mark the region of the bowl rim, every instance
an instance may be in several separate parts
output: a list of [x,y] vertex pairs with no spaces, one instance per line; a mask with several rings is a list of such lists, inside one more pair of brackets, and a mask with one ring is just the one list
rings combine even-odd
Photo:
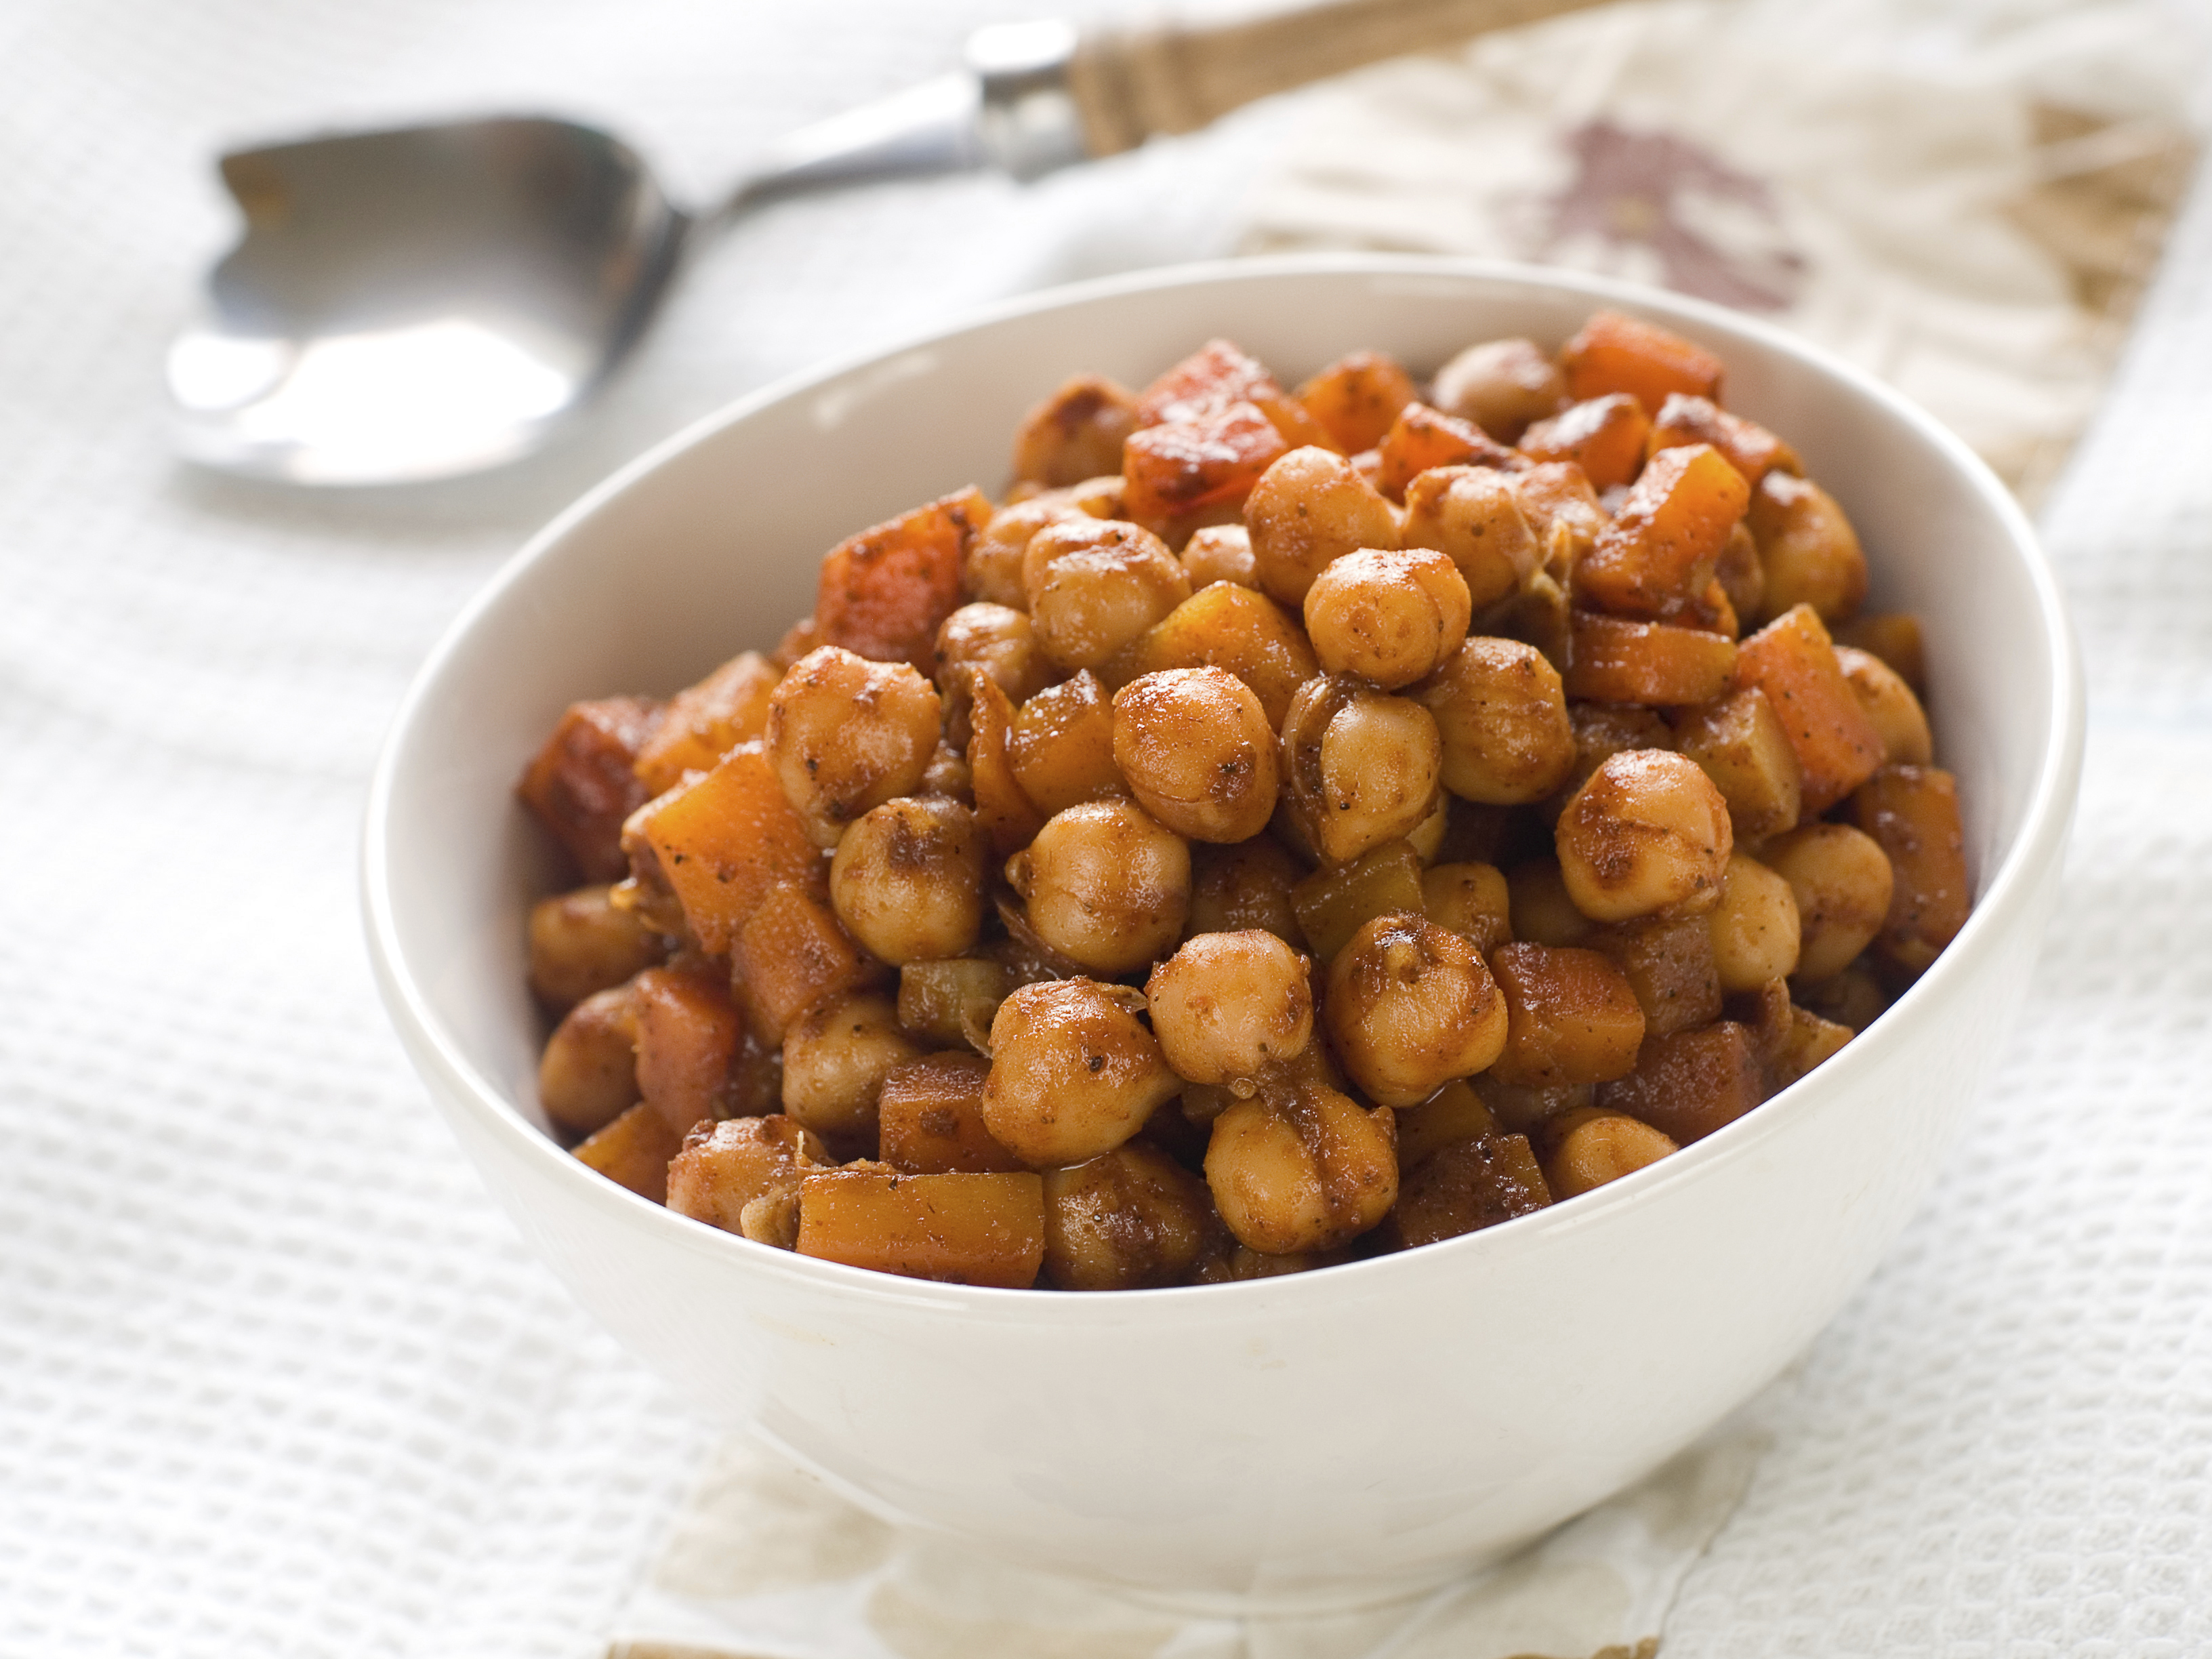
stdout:
[[1845,1091],[1877,1060],[1858,1040],[1753,1111],[1667,1158],[1565,1203],[1437,1243],[1316,1271],[1229,1284],[1183,1285],[1091,1295],[955,1285],[901,1277],[771,1249],[683,1217],[596,1175],[529,1121],[463,1054],[402,952],[387,831],[402,765],[441,684],[477,624],[538,560],[599,511],[687,451],[769,407],[806,395],[869,367],[1024,318],[1159,289],[1223,287],[1303,276],[1425,278],[1560,290],[1631,313],[1738,335],[1835,380],[1901,423],[1966,479],[2027,570],[2051,666],[2052,716],[2018,833],[1964,927],[1929,970],[1882,1014],[1876,1048],[1889,1048],[1995,947],[1986,943],[2039,870],[2063,853],[2079,787],[2087,720],[2082,669],[2056,576],[2022,507],[1984,461],[1927,411],[1860,368],[1773,323],[1679,293],[1617,279],[1516,262],[1452,256],[1334,252],[1249,256],[1147,269],[1020,295],[783,376],[690,423],[603,478],[531,537],[463,605],[417,669],[392,720],[368,790],[361,846],[361,904],[374,980],[410,1058],[490,1132],[613,1224],[657,1230],[663,1243],[839,1297],[1042,1323],[1115,1324],[1176,1311],[1203,1320],[1229,1311],[1223,1298],[1294,1303],[1359,1290],[1411,1261],[1440,1268],[1471,1252],[1502,1261],[1539,1248],[1559,1231],[1600,1225],[1626,1206],[1750,1157],[1804,1112],[1809,1091]]

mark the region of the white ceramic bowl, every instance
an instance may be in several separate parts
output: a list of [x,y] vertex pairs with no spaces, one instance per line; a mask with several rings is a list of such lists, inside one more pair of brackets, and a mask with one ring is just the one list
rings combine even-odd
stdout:
[[[772,387],[674,439],[598,488],[536,538],[471,606],[428,662],[404,708],[374,783],[364,848],[367,923],[382,992],[416,1065],[492,1191],[580,1300],[702,1411],[754,1433],[883,1517],[946,1530],[996,1554],[1194,1607],[1316,1607],[1406,1594],[1534,1536],[1650,1470],[1771,1378],[1829,1320],[1914,1211],[2019,1005],[2054,889],[2079,773],[2082,695],[2059,599],[2024,518],[1996,478],[1932,420],[1862,375],[1765,326],[1711,307],[1624,284],[1476,262],[1338,256],[1231,263],[1094,284],[1007,305],[963,326]],[[551,868],[510,791],[521,766],[572,698],[676,689],[811,609],[819,555],[855,529],[972,481],[995,490],[1018,417],[1068,373],[1090,369],[1138,386],[1214,334],[1227,334],[1291,380],[1354,347],[1378,347],[1425,373],[1464,343],[1509,333],[1557,343],[1601,304],[1653,317],[1723,356],[1731,406],[1782,433],[1850,511],[1871,554],[1875,604],[1924,617],[1940,756],[1959,775],[1978,902],[1968,926],[1926,977],[1838,1058],[1753,1114],[1661,1164],[1570,1203],[1433,1247],[1305,1275],[1238,1285],[1093,1296],[972,1289],[884,1277],[760,1247],[655,1207],[592,1174],[549,1139],[533,1096],[538,1025],[523,987],[522,917]]]

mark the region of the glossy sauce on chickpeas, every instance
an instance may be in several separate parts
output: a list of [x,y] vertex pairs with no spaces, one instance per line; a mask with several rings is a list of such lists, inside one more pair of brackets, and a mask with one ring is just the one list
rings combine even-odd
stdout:
[[589,882],[538,903],[528,924],[530,988],[553,1020],[538,1073],[545,1116],[584,1163],[635,1193],[758,1244],[880,1271],[994,1286],[1098,1291],[1237,1281],[1434,1243],[1577,1197],[1721,1129],[1832,1055],[1930,963],[1963,923],[1972,898],[1956,790],[1924,708],[1917,623],[1863,611],[1869,573],[1850,521],[1784,438],[1724,408],[1725,366],[1692,340],[1602,311],[1563,345],[1479,340],[1420,380],[1380,353],[1352,351],[1291,389],[1225,340],[1211,343],[1139,391],[1080,375],[1039,404],[1013,438],[1015,482],[999,501],[968,488],[859,532],[825,555],[817,614],[666,701],[614,696],[568,709],[519,791]]

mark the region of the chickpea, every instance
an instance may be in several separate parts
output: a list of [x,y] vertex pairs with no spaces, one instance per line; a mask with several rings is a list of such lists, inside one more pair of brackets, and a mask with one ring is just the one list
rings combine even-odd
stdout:
[[1389,503],[1344,457],[1316,446],[1295,449],[1278,459],[1258,480],[1245,504],[1244,516],[1261,588],[1279,602],[1295,610],[1302,605],[1313,580],[1335,559],[1363,548],[1392,549],[1399,545],[1397,518]]
[[1586,1115],[1576,1112],[1571,1126],[1565,1125],[1550,1157],[1544,1162],[1543,1173],[1555,1200],[1563,1200],[1587,1192],[1654,1163],[1679,1149],[1671,1138],[1632,1117],[1591,1109]]
[[1152,969],[1146,988],[1154,1032],[1168,1062],[1180,1077],[1195,1084],[1237,1086],[1243,1094],[1265,1066],[1294,1058],[1306,1048],[1312,1034],[1313,1012],[1310,959],[1267,932],[1251,930],[1197,935]]
[[1206,526],[1194,532],[1179,556],[1194,592],[1217,581],[1227,581],[1243,587],[1256,589],[1260,586],[1249,533],[1242,524]]
[[1558,824],[1556,848],[1568,893],[1579,910],[1596,921],[1621,921],[1650,915],[1699,914],[1716,904],[1734,840],[1727,808],[1718,791],[1693,762],[1672,752],[1639,749],[1607,757],[1570,801]]
[[943,705],[932,685],[907,664],[872,662],[833,645],[814,650],[796,663],[771,696],[766,742],[779,779],[817,846],[835,847],[847,825],[876,805],[915,791],[921,782],[939,740]]
[[1043,1176],[1045,1243],[1044,1274],[1056,1287],[1073,1291],[1135,1289],[1178,1283],[1188,1273],[1218,1231],[1206,1184],[1156,1147],[1133,1142],[1073,1168],[1052,1170]]
[[786,1114],[817,1134],[846,1146],[871,1141],[876,1133],[878,1106],[884,1077],[895,1067],[922,1057],[925,1051],[902,1031],[892,997],[871,990],[830,997],[813,1006],[787,1028],[783,1044],[783,1107]]
[[1053,672],[1037,646],[1030,617],[1020,611],[1002,605],[978,601],[956,609],[939,626],[935,643],[936,680],[942,696],[950,702],[967,678],[962,670],[969,666],[982,669],[1017,706],[1052,682]]
[[1723,991],[1731,993],[1753,991],[1795,972],[1799,955],[1800,933],[1796,902],[1789,882],[1774,870],[1740,852],[1729,857],[1718,902],[1705,918],[1711,937],[1715,965]]
[[1032,1167],[1048,1168],[1079,1164],[1111,1152],[1135,1133],[1159,1105],[1176,1096],[1182,1085],[1164,1059],[1156,1039],[1129,1008],[1133,994],[1084,979],[1046,981],[1018,988],[1001,1004],[991,1030],[992,1061],[982,1098],[982,1117],[993,1138]]
[[1856,701],[1874,725],[1884,745],[1884,764],[1932,765],[1932,734],[1924,709],[1908,684],[1894,669],[1869,651],[1838,644],[1834,652]]
[[641,1097],[635,1071],[636,1012],[633,987],[628,983],[591,994],[572,1009],[556,1029],[542,1053],[538,1073],[539,1099],[549,1117],[563,1129],[580,1134],[592,1133],[610,1122]]
[[1326,1249],[1349,1241],[1378,1224],[1395,1200],[1398,1185],[1394,1119],[1388,1107],[1369,1112],[1334,1089],[1313,1084],[1231,1103],[1213,1122],[1205,1162],[1206,1181],[1221,1218],[1239,1243],[1255,1251],[1279,1255]]
[[542,900],[532,908],[528,923],[529,982],[532,990],[551,1008],[564,1012],[593,994],[618,985],[661,960],[667,950],[665,941],[641,921],[633,912],[611,904],[609,886],[595,884]]
[[1023,560],[1031,539],[1047,525],[1085,515],[1060,491],[1050,491],[1007,504],[994,514],[985,529],[970,542],[963,562],[963,590],[977,599],[1018,609],[1028,604],[1023,577]]
[[1321,572],[1307,592],[1304,610],[1304,623],[1322,668],[1329,672],[1357,674],[1389,690],[1402,687],[1431,673],[1457,650],[1465,638],[1471,612],[1467,585],[1449,557],[1432,549],[1419,548],[1401,551],[1359,550],[1336,560]]
[[1431,469],[1417,476],[1406,489],[1406,514],[1400,545],[1435,548],[1449,557],[1466,581],[1473,608],[1479,611],[1522,588],[1541,568],[1545,554],[1510,477],[1492,468],[1455,465]]
[[1436,375],[1431,402],[1437,409],[1479,424],[1489,436],[1505,445],[1515,444],[1529,425],[1559,412],[1568,403],[1565,378],[1553,358],[1529,340],[1504,337],[1468,348],[1449,362]]
[[1133,523],[1084,518],[1064,520],[1044,527],[1031,539],[1023,558],[1024,589],[1038,646],[1052,662],[1068,671],[1101,666],[1191,596],[1190,583],[1181,565],[1158,537]]
[[695,1128],[669,1166],[666,1204],[669,1209],[729,1231],[744,1232],[744,1212],[757,1200],[775,1193],[796,1196],[800,1179],[807,1170],[830,1164],[830,1156],[818,1137],[788,1116],[779,1115],[736,1118]]
[[1487,1068],[1504,1049],[1507,1028],[1506,1005],[1481,956],[1468,940],[1419,916],[1397,912],[1370,920],[1330,963],[1322,1011],[1336,1055],[1359,1087],[1380,1105],[1417,1107],[1448,1082]]
[[1194,848],[1194,884],[1186,929],[1188,937],[1261,928],[1299,950],[1307,943],[1291,900],[1291,890],[1309,872],[1295,854],[1272,836],[1261,836],[1235,846],[1223,847],[1202,843]]
[[1893,870],[1878,842],[1863,832],[1845,825],[1815,823],[1766,842],[1761,850],[1761,860],[1788,883],[1794,896],[1802,929],[1796,976],[1807,982],[1824,981],[1844,969],[1874,940],[1887,913],[1893,887]]
[[1147,674],[1123,687],[1113,698],[1113,753],[1120,771],[1140,803],[1170,830],[1192,839],[1223,844],[1247,841],[1265,828],[1275,808],[1279,778],[1274,738],[1259,700],[1235,675],[1219,667],[1194,667]]
[[896,799],[873,809],[846,830],[830,865],[830,897],[838,920],[877,958],[895,964],[959,956],[974,945],[980,933],[987,846],[972,810],[949,798],[933,796]]
[[1110,380],[1087,374],[1071,378],[1027,414],[1016,434],[1013,449],[1014,477],[1057,486],[1074,485],[1097,474],[1119,470],[1123,442],[1136,422],[1136,396]]
[[1471,942],[1478,951],[1486,953],[1493,945],[1512,941],[1510,890],[1505,875],[1493,866],[1479,862],[1453,862],[1431,866],[1422,876],[1423,908],[1431,921]]
[[1380,693],[1348,677],[1324,676],[1310,680],[1294,696],[1282,730],[1282,772],[1292,826],[1325,863],[1340,864],[1376,846],[1406,836],[1422,824],[1434,810],[1442,757],[1437,724],[1426,708],[1407,699]]
[[1008,882],[1026,902],[1028,923],[1047,945],[1091,972],[1109,975],[1133,972],[1170,951],[1180,938],[1190,897],[1190,856],[1186,842],[1130,801],[1106,801],[1072,806],[1049,819],[1027,849],[1013,855],[1006,868]]
[[1436,718],[1442,747],[1441,775],[1444,787],[1464,799],[1499,805],[1538,802],[1559,787],[1575,765],[1577,750],[1560,675],[1539,650],[1520,641],[1479,636],[1467,640],[1428,679],[1408,693]]

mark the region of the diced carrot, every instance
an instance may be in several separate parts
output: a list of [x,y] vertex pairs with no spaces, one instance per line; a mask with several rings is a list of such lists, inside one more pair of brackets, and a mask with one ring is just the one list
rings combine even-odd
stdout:
[[1108,690],[1115,690],[1146,674],[1175,668],[1214,666],[1224,668],[1244,683],[1258,699],[1272,729],[1279,731],[1297,688],[1320,671],[1313,650],[1300,623],[1273,599],[1255,589],[1218,581],[1199,590],[1108,664],[1102,675]]
[[1660,410],[1669,395],[1680,392],[1720,403],[1724,366],[1717,356],[1669,330],[1608,309],[1595,313],[1561,351],[1561,366],[1566,376],[1570,395],[1577,400],[1622,392],[1636,396],[1648,413]]
[[1723,410],[1708,398],[1677,393],[1668,397],[1651,428],[1646,447],[1647,459],[1666,449],[1703,443],[1715,447],[1754,489],[1770,470],[1795,473],[1802,469],[1797,457],[1789,445],[1764,427]]
[[1297,388],[1297,397],[1346,453],[1355,453],[1378,446],[1404,408],[1417,399],[1417,387],[1404,367],[1385,354],[1362,350],[1346,355]]
[[518,784],[518,794],[568,850],[587,880],[603,882],[621,878],[629,867],[620,845],[623,822],[650,797],[635,773],[639,751],[650,738],[661,714],[661,704],[651,699],[625,696],[571,704]]
[[635,982],[638,1086],[647,1103],[653,1107],[680,1138],[697,1124],[726,1115],[732,1066],[743,1042],[742,1024],[721,976],[683,968],[662,967],[640,973]]
[[1023,1163],[989,1134],[981,1114],[982,1094],[991,1062],[975,1054],[948,1051],[896,1067],[885,1076],[879,1101],[879,1135],[882,1159],[897,1169],[913,1173],[1008,1172],[1023,1170]]
[[1024,1289],[1033,1285],[1043,1259],[1044,1238],[1042,1177],[1031,1172],[904,1174],[879,1166],[810,1172],[801,1182],[798,1253],[906,1276],[973,1285]]
[[1755,685],[1765,692],[1797,757],[1802,775],[1802,817],[1810,820],[1850,793],[1881,766],[1884,752],[1881,735],[1858,702],[1843,672],[1825,626],[1809,605],[1798,604],[1738,647],[1734,684],[1739,688]]
[[1515,1086],[1553,1086],[1607,1081],[1631,1073],[1645,1030],[1643,1012],[1629,981],[1607,957],[1593,950],[1514,942],[1492,948],[1487,960],[1509,1009],[1506,1049],[1488,1073],[1496,1081]]
[[1877,842],[1890,860],[1894,876],[1891,904],[1875,945],[1881,954],[1910,975],[1923,974],[1964,925],[1972,902],[1955,779],[1950,772],[1932,767],[1892,765],[1880,769],[1851,798],[1850,821]]
[[1631,483],[1644,464],[1650,421],[1640,404],[1632,396],[1617,393],[1576,403],[1556,416],[1534,423],[1523,434],[1517,447],[1522,453],[1543,463],[1574,462],[1581,467],[1594,488],[1601,491]]
[[1377,489],[1395,500],[1401,499],[1413,478],[1434,467],[1462,465],[1486,465],[1517,471],[1525,463],[1516,452],[1490,438],[1479,426],[1418,402],[1406,404],[1378,446]]
[[655,799],[636,815],[633,827],[656,855],[661,873],[676,896],[693,934],[708,952],[722,953],[770,890],[783,884],[812,887],[823,881],[822,860],[800,817],[790,804],[762,744],[752,742],[733,750],[710,772]]
[[1704,597],[1718,556],[1749,502],[1750,492],[1740,473],[1712,447],[1699,445],[1663,451],[1644,470],[1613,520],[1574,570],[1576,599],[1617,613],[1657,618],[1676,616]]
[[648,796],[660,794],[681,781],[686,771],[709,769],[734,746],[761,737],[765,731],[769,698],[782,672],[757,652],[741,653],[671,700],[652,736],[639,750],[635,769]]
[[668,1164],[682,1148],[682,1138],[652,1105],[641,1100],[575,1146],[573,1154],[583,1163],[618,1184],[658,1204],[666,1201]]
[[1574,700],[1673,707],[1706,703],[1728,691],[1735,666],[1738,646],[1725,635],[1705,629],[1577,611],[1572,614],[1570,665],[1563,678],[1567,696]]
[[768,893],[738,933],[732,945],[732,988],[754,1031],[764,1042],[781,1045],[787,1026],[809,1007],[830,996],[886,980],[888,972],[848,935],[830,908],[804,887],[787,884]]
[[933,669],[934,641],[940,623],[963,602],[960,577],[964,547],[989,521],[994,509],[987,498],[971,486],[849,538],[831,550],[822,562],[815,621],[820,643],[837,645],[873,660],[907,661],[926,674]]
[[1666,1134],[1679,1146],[1687,1146],[1743,1115],[1761,1102],[1765,1093],[1764,1071],[1747,1027],[1732,1021],[1719,1022],[1668,1035],[1647,1036],[1639,1051],[1635,1069],[1628,1076],[1601,1085],[1595,1097],[1598,1108],[1629,1115]]
[[1267,469],[1290,447],[1262,411],[1249,402],[1237,402],[1214,410],[1139,429],[1124,445],[1124,502],[1131,520],[1153,528],[1210,507],[1239,505]]

